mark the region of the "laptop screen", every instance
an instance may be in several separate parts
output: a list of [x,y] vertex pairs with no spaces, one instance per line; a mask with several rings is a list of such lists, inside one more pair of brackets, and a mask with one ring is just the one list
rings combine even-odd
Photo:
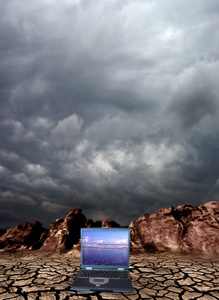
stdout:
[[82,264],[92,266],[129,266],[129,253],[130,233],[130,229],[126,228],[118,229],[104,228],[94,229],[90,228],[88,229],[82,229],[81,233],[82,251]]

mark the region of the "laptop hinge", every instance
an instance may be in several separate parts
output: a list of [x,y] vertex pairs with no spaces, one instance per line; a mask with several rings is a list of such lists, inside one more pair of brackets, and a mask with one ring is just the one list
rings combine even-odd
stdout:
[[124,270],[124,268],[119,268],[116,270]]
[[91,267],[86,267],[86,270],[91,270],[93,268]]

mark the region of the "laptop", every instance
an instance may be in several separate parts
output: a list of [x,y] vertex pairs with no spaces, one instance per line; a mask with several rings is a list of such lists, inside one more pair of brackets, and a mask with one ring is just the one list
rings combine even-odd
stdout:
[[81,269],[70,290],[81,291],[93,291],[116,292],[133,292],[131,280],[129,272],[130,235],[130,228],[81,228]]

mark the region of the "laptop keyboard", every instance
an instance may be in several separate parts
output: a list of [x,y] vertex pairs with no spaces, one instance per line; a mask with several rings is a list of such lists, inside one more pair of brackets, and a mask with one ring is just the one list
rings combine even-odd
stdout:
[[94,270],[81,270],[79,273],[79,277],[89,278],[90,277],[107,278],[121,279],[125,279],[129,278],[129,274],[128,271],[109,270],[101,269],[102,270],[97,269],[92,269]]

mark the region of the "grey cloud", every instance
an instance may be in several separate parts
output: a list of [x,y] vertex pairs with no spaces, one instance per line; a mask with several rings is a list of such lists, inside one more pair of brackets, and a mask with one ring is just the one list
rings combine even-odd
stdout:
[[170,103],[168,108],[170,112],[174,112],[175,116],[180,119],[183,127],[188,128],[194,125],[204,118],[205,116],[209,115],[211,116],[217,113],[219,107],[217,101],[218,90],[217,79],[218,62],[213,61],[211,62],[203,62],[197,63],[193,66],[183,71],[178,77],[174,83]]
[[[196,205],[218,198],[218,89],[218,1],[149,1],[120,1],[108,0],[99,2],[85,1],[49,1],[41,0],[35,3],[11,1],[0,3],[0,37],[2,42],[0,49],[0,98],[1,104],[0,119],[0,199],[2,210],[0,227],[9,227],[23,221],[38,219],[47,226],[58,217],[64,217],[67,210],[73,207],[81,207],[87,216],[94,219],[111,218],[124,225],[146,212],[152,212],[162,207],[187,203]],[[129,148],[129,143],[134,142],[133,147]]]
[[64,142],[65,143],[71,144],[71,140],[75,137],[74,136],[79,134],[81,130],[81,128],[84,122],[80,117],[75,114],[72,115],[59,121],[56,127],[54,127],[51,131],[51,137],[55,142],[56,144],[58,141],[58,144],[61,139],[63,145]]

